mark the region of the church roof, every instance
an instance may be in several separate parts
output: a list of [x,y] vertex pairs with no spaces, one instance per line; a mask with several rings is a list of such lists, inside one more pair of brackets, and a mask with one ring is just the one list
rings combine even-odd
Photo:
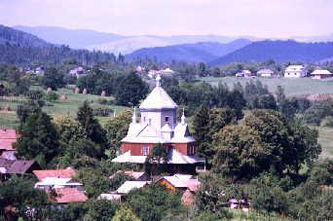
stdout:
[[140,109],[161,109],[168,108],[172,109],[177,108],[177,105],[172,99],[164,90],[160,85],[160,76],[157,76],[156,81],[156,86],[153,90],[148,96],[142,103],[140,106]]
[[[184,155],[178,151],[174,149],[172,149],[172,150],[169,157],[168,164],[190,164],[203,163],[205,162],[204,159],[197,156],[188,156]],[[132,156],[129,150],[123,154],[119,156],[112,160],[112,162],[123,163],[138,163],[142,164],[145,163],[147,156]]]

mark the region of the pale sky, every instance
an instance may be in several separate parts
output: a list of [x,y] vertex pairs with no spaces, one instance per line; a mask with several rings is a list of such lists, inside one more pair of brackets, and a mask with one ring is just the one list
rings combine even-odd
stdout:
[[158,35],[205,34],[227,35],[232,36],[248,35],[260,37],[279,37],[325,35],[333,32],[333,0],[0,0],[0,24],[11,26],[17,25],[34,26],[56,26],[74,29],[89,29],[126,35],[143,35],[147,34]]

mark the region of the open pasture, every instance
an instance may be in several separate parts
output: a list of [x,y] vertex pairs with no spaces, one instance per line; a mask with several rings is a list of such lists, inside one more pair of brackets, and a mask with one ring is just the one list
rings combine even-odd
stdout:
[[[60,89],[58,92],[60,98],[62,94],[67,94],[68,99],[64,101],[60,99],[54,102],[47,102],[43,108],[44,111],[52,117],[59,115],[63,115],[68,114],[75,117],[78,109],[82,104],[85,100],[89,101],[92,108],[94,109],[101,108],[105,109],[106,108],[111,109],[117,113],[119,113],[127,107],[105,104],[100,104],[98,99],[106,99],[110,101],[114,99],[113,97],[102,97],[97,95],[85,94],[76,94],[70,89]],[[0,126],[2,127],[13,128],[18,126],[18,120],[16,115],[16,111],[17,107],[25,101],[25,97],[3,97],[0,101],[0,107],[5,107],[7,106],[11,109],[0,111]],[[109,117],[97,117],[102,124],[106,123],[109,118],[113,116],[111,113]]]
[[298,78],[294,79],[280,78],[257,78],[251,79],[247,78],[227,77],[221,78],[206,77],[198,79],[200,80],[209,83],[213,85],[217,85],[219,81],[227,84],[231,89],[234,83],[240,82],[243,86],[251,80],[260,80],[263,84],[268,86],[269,90],[274,93],[279,85],[283,87],[286,95],[291,96],[307,95],[318,94],[333,94],[333,81],[316,80],[309,78]]

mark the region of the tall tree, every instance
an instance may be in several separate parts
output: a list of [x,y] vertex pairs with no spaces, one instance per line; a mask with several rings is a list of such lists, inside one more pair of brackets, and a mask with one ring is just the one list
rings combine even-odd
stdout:
[[52,90],[56,90],[65,86],[64,76],[65,75],[61,73],[54,67],[48,67],[50,68],[46,68],[44,75],[41,80],[41,84],[42,84],[44,88],[51,88]]
[[90,107],[88,102],[86,100],[80,108],[79,106],[79,109],[77,113],[77,119],[79,123],[83,129],[87,137],[88,138],[92,141],[100,146],[100,156],[104,156],[104,151],[107,146],[106,132],[105,131],[94,116],[92,108]]
[[51,161],[58,153],[59,149],[58,134],[54,126],[51,121],[51,118],[45,113],[41,111],[36,112],[32,113],[26,118],[25,122],[22,122],[19,129],[20,136],[15,144],[15,148],[18,152],[19,155],[27,159],[36,159],[41,166],[45,167],[47,163]]
[[118,89],[115,95],[116,100],[117,104],[128,106],[137,106],[140,102],[141,99],[145,98],[145,97],[148,92],[148,85],[134,72],[132,72],[128,74],[118,83]]

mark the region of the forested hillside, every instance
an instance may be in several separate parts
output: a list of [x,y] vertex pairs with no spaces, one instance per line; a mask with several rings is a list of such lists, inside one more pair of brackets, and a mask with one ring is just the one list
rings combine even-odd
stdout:
[[1,25],[0,26],[0,44],[13,44],[21,46],[34,47],[44,47],[52,45],[43,40],[33,35],[8,27]]
[[314,62],[322,60],[333,56],[333,42],[321,43],[302,43],[290,40],[286,41],[276,41],[267,40],[263,41],[255,42],[245,47],[221,57],[209,63],[214,66],[223,65],[233,62],[262,62],[267,60],[272,59],[276,62],[280,63],[287,62]]
[[12,64],[19,65],[27,65],[38,62],[39,63],[57,64],[64,61],[74,59],[81,63],[88,65],[92,65],[101,62],[115,62],[116,58],[113,54],[97,51],[90,51],[81,49],[79,50],[75,50],[63,45],[60,46],[49,43],[33,35],[4,26],[0,26],[0,63]]
[[251,41],[244,39],[239,39],[229,43],[223,44],[216,42],[203,42],[192,44],[182,44],[163,47],[159,47],[149,48],[140,49],[126,56],[127,59],[132,60],[146,58],[155,59],[160,62],[170,62],[174,60],[180,61],[191,62],[207,62],[241,48],[251,43]]

